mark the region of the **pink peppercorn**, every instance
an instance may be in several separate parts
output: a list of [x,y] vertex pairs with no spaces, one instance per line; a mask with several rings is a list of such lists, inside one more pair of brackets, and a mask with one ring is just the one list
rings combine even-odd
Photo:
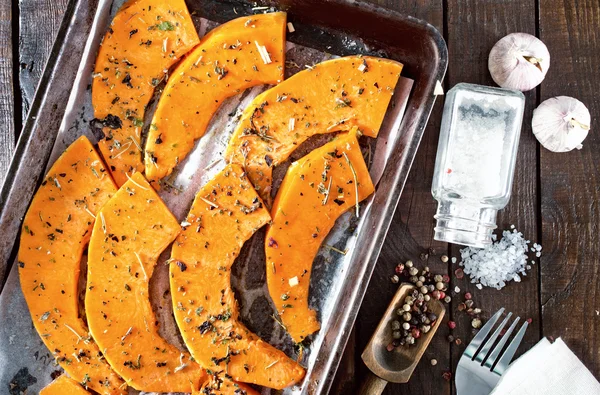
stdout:
[[395,348],[393,344],[391,343],[389,343],[386,348],[388,352],[390,352]]
[[462,279],[464,277],[464,273],[462,269],[458,268],[460,269],[456,269],[455,272],[454,272],[457,279]]
[[444,283],[448,283],[450,282],[450,278],[449,276],[445,274],[444,276],[443,274],[443,281]]
[[456,323],[453,321],[448,321],[448,323],[447,324],[450,329],[455,329],[456,327]]
[[466,300],[471,300],[472,298],[472,297],[471,293],[467,292],[466,294],[465,292],[465,296],[464,294]]
[[449,371],[447,371],[443,373],[442,376],[446,381],[450,381],[452,377],[452,373]]
[[532,318],[528,318],[526,321],[530,324],[532,323],[533,319]]
[[413,328],[411,331],[412,336],[416,339],[420,338],[421,336],[421,331],[417,328]]

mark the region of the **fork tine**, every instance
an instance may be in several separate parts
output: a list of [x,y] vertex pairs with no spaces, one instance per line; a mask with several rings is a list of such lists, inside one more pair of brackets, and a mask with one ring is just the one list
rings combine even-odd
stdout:
[[506,325],[513,313],[509,312],[501,323],[494,332],[489,338],[481,349],[475,357],[475,361],[482,363],[486,358],[490,352],[492,348],[502,330]]
[[484,366],[490,369],[492,368],[499,355],[503,349],[509,337],[518,323],[521,317],[517,317],[513,322],[509,328],[502,337],[498,344],[494,348],[489,356],[485,361]]
[[504,308],[502,308],[496,312],[481,329],[469,344],[465,350],[463,354],[471,359],[475,356],[477,351],[498,320],[501,315],[504,311]]
[[498,374],[502,375],[508,367],[523,337],[528,326],[528,322],[526,320],[519,331],[511,342],[499,361],[494,368],[494,372]]

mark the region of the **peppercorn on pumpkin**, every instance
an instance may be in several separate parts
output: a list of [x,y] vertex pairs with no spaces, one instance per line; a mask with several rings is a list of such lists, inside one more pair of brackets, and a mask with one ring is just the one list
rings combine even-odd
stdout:
[[145,168],[147,179],[157,187],[157,181],[171,174],[174,168],[192,149],[195,141],[203,136],[213,115],[224,100],[241,92],[250,87],[263,84],[275,84],[284,79],[284,69],[286,14],[282,12],[276,12],[239,18],[223,24],[208,33],[201,42],[174,71],[165,88],[154,115],[147,140],[145,158]]
[[64,375],[61,375],[48,385],[40,391],[39,395],[91,395],[91,393],[87,391],[83,388],[81,384],[70,378]]
[[230,274],[231,268],[243,245],[257,230],[270,221],[270,215],[247,178],[241,166],[234,164],[228,166],[199,191],[186,221],[185,228],[173,246],[170,267],[170,281],[176,320],[185,343],[196,361],[206,368],[215,371],[223,370],[237,381],[247,382],[280,389],[299,382],[304,377],[304,368],[248,330],[238,319],[239,313],[235,296],[230,284]]
[[[149,300],[149,281],[160,253],[175,239],[181,230],[180,226],[159,197],[140,173],[135,173],[106,204],[98,215],[92,234],[89,247],[87,289],[85,303],[91,334],[104,351],[105,357],[111,365],[133,388],[150,392],[189,392],[216,383],[215,378],[209,375],[185,352],[166,342],[158,333],[158,325]],[[232,393],[240,387],[221,375],[221,393]]]
[[374,188],[359,146],[355,128],[349,132],[339,136],[331,142],[313,151],[290,166],[276,196],[272,210],[272,223],[267,232],[265,243],[267,281],[270,295],[277,309],[283,324],[294,341],[299,343],[320,328],[315,311],[310,309],[308,305],[309,286],[313,261],[321,245],[338,218],[350,208],[354,207],[358,216],[358,203],[373,193]]
[[105,138],[99,142],[100,150],[116,182],[120,186],[127,180],[126,173],[143,172],[141,138],[146,107],[153,95],[155,87],[164,79],[169,68],[198,43],[199,39],[184,0],[129,0],[121,8],[115,16],[103,40],[97,57],[92,87],[92,103],[94,110],[94,115],[105,133]]
[[68,147],[51,168],[34,197],[23,222],[18,255],[18,262],[21,287],[30,311],[34,326],[55,359],[70,376],[102,394],[125,394],[126,386],[103,358],[99,348],[89,336],[86,324],[79,316],[78,284],[82,254],[89,240],[95,218],[100,209],[116,192],[116,188],[102,161],[87,138],[82,136]]
[[228,161],[243,164],[263,200],[269,203],[272,181],[272,169],[286,160],[299,145],[313,135],[351,129],[355,125],[367,136],[376,137],[380,127],[402,70],[402,64],[391,60],[371,57],[349,56],[326,61],[298,73],[276,86],[256,97],[250,105],[246,108],[226,150],[225,157]]

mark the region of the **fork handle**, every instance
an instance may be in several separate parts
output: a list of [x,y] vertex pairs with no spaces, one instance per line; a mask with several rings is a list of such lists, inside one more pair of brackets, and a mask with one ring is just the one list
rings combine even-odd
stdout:
[[358,395],[381,395],[386,386],[388,382],[382,379],[373,373],[369,372],[366,378],[362,381]]

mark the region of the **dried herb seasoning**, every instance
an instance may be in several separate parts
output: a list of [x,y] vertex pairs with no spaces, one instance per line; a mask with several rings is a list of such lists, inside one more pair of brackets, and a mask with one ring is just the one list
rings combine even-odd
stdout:
[[[109,200],[117,190],[109,177],[97,178],[95,174],[104,174],[105,170],[102,161],[86,137],[79,137],[61,156],[54,164],[34,197],[25,217],[18,256],[18,264],[23,292],[32,316],[34,325],[46,345],[54,351],[54,356],[63,369],[75,380],[97,391],[102,391],[107,388],[115,393],[123,383],[101,356],[100,350],[94,341],[87,336],[88,330],[86,324],[69,310],[59,311],[60,306],[78,304],[78,294],[71,292],[77,285],[81,257],[94,222],[81,219],[88,218]],[[56,279],[57,270],[68,275]],[[59,307],[47,309],[48,304]]]
[[[192,224],[201,217],[202,229],[199,233],[191,226],[184,229],[172,249],[170,268],[170,289],[186,289],[173,293],[173,301],[182,309],[176,308],[174,314],[184,340],[194,359],[216,372],[222,370],[225,364],[235,380],[253,382],[275,388],[283,388],[303,378],[304,370],[280,351],[263,342],[246,328],[237,318],[237,305],[230,281],[232,265],[244,242],[258,229],[271,220],[269,214],[239,165],[228,165],[205,185],[198,193],[186,221]],[[269,375],[265,371],[269,365],[281,373]],[[179,269],[176,262],[186,262],[187,269],[184,273]],[[200,308],[195,306],[203,300],[219,302],[203,304]],[[198,286],[210,282],[210,287]]]

